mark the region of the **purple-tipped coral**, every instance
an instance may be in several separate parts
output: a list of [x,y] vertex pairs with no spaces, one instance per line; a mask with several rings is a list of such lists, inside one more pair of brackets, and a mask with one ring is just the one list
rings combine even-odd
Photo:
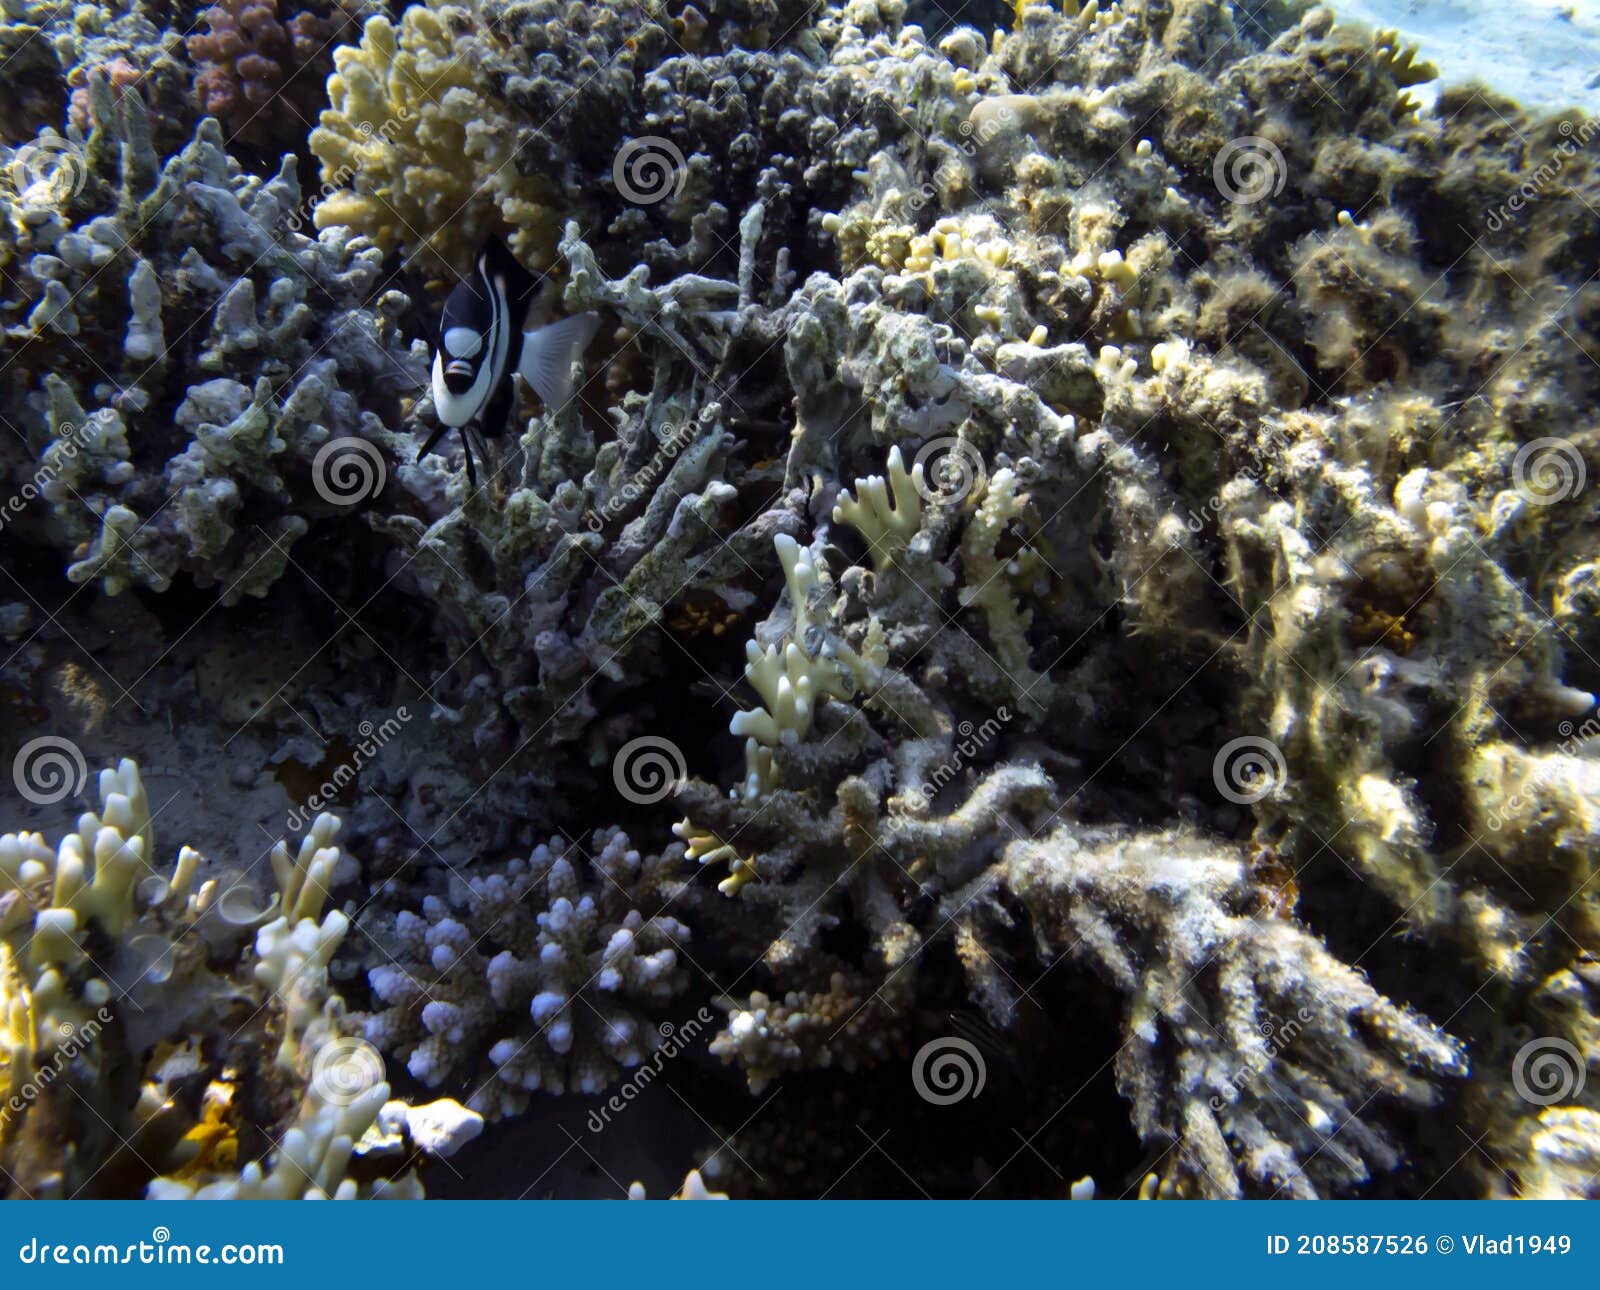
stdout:
[[217,117],[234,136],[246,139],[267,139],[278,125],[302,132],[325,104],[324,82],[331,65],[331,50],[348,19],[337,11],[330,17],[303,10],[281,21],[277,0],[222,0],[205,11],[206,32],[187,38],[187,51],[198,67],[193,90],[204,112]]
[[94,126],[89,85],[89,73],[95,70],[101,70],[108,80],[114,100],[119,102],[128,89],[137,89],[144,77],[144,72],[125,58],[120,57],[92,68],[76,67],[68,80],[72,88],[68,109],[68,122],[86,135]]

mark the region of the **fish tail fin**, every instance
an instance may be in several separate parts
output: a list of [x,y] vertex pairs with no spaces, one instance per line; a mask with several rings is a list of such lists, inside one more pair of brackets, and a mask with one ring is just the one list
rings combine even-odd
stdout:
[[523,333],[523,346],[519,371],[549,410],[560,407],[572,395],[572,366],[590,342],[599,326],[599,316],[593,313],[584,313]]

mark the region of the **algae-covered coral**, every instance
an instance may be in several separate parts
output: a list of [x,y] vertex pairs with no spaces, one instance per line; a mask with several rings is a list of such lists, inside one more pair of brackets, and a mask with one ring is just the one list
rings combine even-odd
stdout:
[[[18,1195],[603,1194],[612,1174],[655,1194],[807,1195],[1550,1196],[1600,1192],[1600,983],[1593,883],[1600,834],[1597,262],[1595,120],[1529,112],[1481,85],[1416,95],[1441,69],[1320,7],[1172,0],[971,6],[951,19],[894,0],[517,3],[214,7],[187,43],[134,12],[73,29],[21,5],[0,36],[30,23],[49,39],[3,92],[0,686],[20,830],[2,842],[9,1078],[57,1065],[139,1151],[62,1135],[74,1103],[38,1096],[0,1128],[2,1162]],[[418,450],[440,423],[427,378],[442,292],[496,236],[543,278],[532,313],[599,316],[572,401],[548,408],[519,390],[507,425],[479,424],[488,473]],[[159,864],[163,810],[221,840]],[[91,815],[68,818],[92,762],[127,753]],[[561,1166],[579,1134],[607,1179]],[[97,1036],[68,1054],[39,1019]]]

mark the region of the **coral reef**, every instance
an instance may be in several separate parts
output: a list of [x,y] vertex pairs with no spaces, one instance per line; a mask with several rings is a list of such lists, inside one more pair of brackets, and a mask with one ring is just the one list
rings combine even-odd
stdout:
[[194,86],[202,111],[221,120],[235,137],[258,143],[277,137],[304,135],[325,103],[325,82],[332,63],[331,52],[349,23],[349,16],[336,5],[328,17],[306,9],[284,19],[275,0],[222,0],[202,13],[207,30],[186,39],[187,54],[197,67]]
[[[100,811],[84,816],[53,852],[36,832],[0,836],[0,868],[5,880],[0,996],[5,1022],[4,1066],[9,1092],[0,1140],[9,1195],[39,1198],[115,1194],[137,1185],[139,1171],[166,1167],[171,1173],[145,1179],[152,1197],[420,1195],[408,1166],[416,1153],[398,1155],[394,1174],[363,1184],[346,1176],[355,1147],[390,1098],[379,1056],[346,1036],[342,1000],[329,984],[325,967],[349,926],[342,912],[322,913],[339,854],[337,817],[321,815],[292,858],[283,842],[271,853],[280,888],[265,911],[252,909],[251,890],[235,876],[201,877],[208,864],[201,852],[182,846],[169,876],[153,868],[155,841],[149,801],[136,764],[128,760],[99,775]],[[241,945],[255,926],[253,951]]]
[[0,47],[8,51],[4,89],[0,89],[0,141],[26,145],[43,128],[72,128],[86,139],[96,121],[90,90],[91,80],[103,76],[112,88],[112,103],[134,88],[153,108],[152,135],[163,154],[178,150],[197,121],[191,69],[185,56],[184,37],[193,25],[194,11],[187,3],[160,13],[138,5],[87,5],[11,0],[0,14]]
[[[1589,1195],[1600,1150],[1600,934],[1592,889],[1599,846],[1600,324],[1593,122],[1526,112],[1479,86],[1413,94],[1437,72],[1399,42],[1293,3],[1151,0],[966,5],[966,23],[899,0],[412,4],[344,33],[316,129],[258,143],[159,109],[187,53],[207,109],[237,119],[318,55],[267,5],[249,0],[187,45],[128,14],[76,35],[35,13],[52,53],[5,90],[0,360],[14,384],[0,466],[7,559],[0,692],[19,734],[89,734],[148,697],[147,728],[198,719],[254,784],[264,750],[292,806],[335,796],[359,861],[339,855],[320,805],[299,856],[275,852],[276,911],[233,931],[192,852],[158,888],[133,880],[153,851],[135,771],[104,779],[105,806],[52,852],[35,835],[9,837],[8,1000],[11,1078],[30,1060],[31,1012],[84,1028],[125,983],[162,1039],[137,1043],[160,1179],[105,1169],[107,1193],[270,1195],[407,1191],[418,1146],[491,1153],[508,1128],[650,1072],[722,1146],[647,1176],[701,1194],[1075,1195],[1208,1196]],[[413,460],[436,417],[424,381],[438,288],[493,233],[549,278],[538,305],[605,320],[564,407],[519,404],[472,483],[449,454]],[[67,1194],[100,1147],[65,1160],[13,1126],[3,1160],[33,1192]],[[276,1021],[221,1047],[198,1042],[235,994],[167,990],[184,973],[219,976]],[[216,947],[166,962],[146,1004],[121,956],[218,925]],[[662,1026],[701,1002],[724,1015],[710,1042],[664,1057]],[[125,693],[63,666],[77,652],[139,661]],[[324,1052],[379,1073],[347,1101],[315,1077]],[[382,1057],[403,1081],[467,1104],[384,1105]],[[190,707],[172,700],[190,632],[209,642]],[[317,194],[300,185],[301,143],[322,168]],[[862,1165],[859,1132],[901,1145]]]
[[401,245],[463,270],[498,218],[513,230],[512,249],[529,261],[537,259],[541,184],[515,164],[515,125],[498,107],[488,87],[494,74],[493,46],[474,30],[470,10],[453,4],[416,4],[405,9],[398,30],[385,14],[368,18],[358,46],[343,45],[335,51],[336,72],[328,83],[329,105],[309,140],[330,191],[316,208],[317,227],[350,227],[360,231],[386,250]]
[[1407,1010],[1385,999],[1291,920],[1263,915],[1259,887],[1242,856],[1181,835],[1107,837],[1064,827],[1037,842],[1014,843],[996,880],[1026,907],[1048,958],[1067,952],[1090,961],[1128,1001],[1127,1039],[1116,1055],[1117,1077],[1141,1136],[1178,1144],[1170,1181],[1209,1194],[1236,1196],[1251,1182],[1270,1194],[1306,1197],[1363,1183],[1398,1164],[1397,1148],[1361,1116],[1380,1094],[1428,1105],[1437,1096],[1425,1073],[1464,1075],[1466,1064],[1462,1047]]
[[520,1112],[535,1091],[597,1093],[652,1054],[661,1040],[650,1017],[682,990],[688,977],[680,959],[690,935],[686,926],[659,911],[670,901],[674,880],[659,856],[642,857],[618,830],[596,834],[590,854],[569,847],[563,838],[538,847],[528,859],[477,868],[471,879],[452,879],[446,892],[422,897],[419,914],[405,908],[391,919],[370,918],[362,925],[385,961],[369,971],[373,993],[387,1007],[361,1019],[367,1040],[404,1058],[411,1075],[429,1087],[469,1089],[466,1105],[494,1117]]
[[220,586],[224,603],[264,593],[284,571],[293,545],[319,517],[346,518],[382,484],[386,470],[377,440],[419,378],[423,357],[400,340],[395,318],[406,302],[397,291],[369,301],[381,274],[381,256],[346,233],[313,242],[293,231],[290,221],[302,199],[292,156],[269,181],[245,176],[225,150],[215,122],[204,123],[184,150],[162,163],[150,141],[150,112],[133,92],[113,106],[108,80],[92,82],[97,123],[83,154],[63,153],[71,184],[44,177],[3,200],[19,292],[5,300],[5,357],[18,399],[7,411],[12,426],[0,463],[13,487],[35,475],[47,506],[24,511],[15,526],[62,553],[72,582],[98,581],[111,594],[133,586],[165,591],[181,573],[201,587]]

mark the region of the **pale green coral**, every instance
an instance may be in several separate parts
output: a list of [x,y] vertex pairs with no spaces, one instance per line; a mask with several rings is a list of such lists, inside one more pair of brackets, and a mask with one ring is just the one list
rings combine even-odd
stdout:
[[893,563],[895,555],[907,545],[920,529],[922,521],[922,494],[927,487],[922,466],[918,463],[908,475],[900,450],[897,446],[890,450],[887,465],[887,482],[883,476],[869,475],[856,480],[854,495],[843,491],[833,510],[834,521],[850,524],[866,538],[876,566],[881,573]]
[[742,790],[746,799],[754,799],[777,784],[771,754],[782,745],[804,740],[811,730],[818,706],[824,697],[848,700],[871,676],[871,665],[846,644],[829,636],[816,617],[815,600],[823,595],[813,559],[789,535],[779,535],[774,541],[787,586],[791,625],[787,640],[763,646],[754,640],[747,642],[744,677],[763,700],[764,707],[739,711],[729,722],[730,733],[745,740],[746,774]]
[[[0,1122],[0,1146],[12,1194],[63,1196],[93,1188],[112,1155],[133,1142],[138,1160],[173,1172],[149,1181],[151,1196],[419,1194],[413,1175],[359,1186],[345,1177],[353,1150],[389,1096],[376,1052],[365,1058],[342,1033],[343,1002],[330,983],[326,967],[349,926],[342,912],[321,913],[338,858],[336,817],[321,815],[293,860],[282,843],[272,856],[280,887],[273,904],[284,912],[258,929],[252,954],[238,944],[248,928],[272,914],[250,912],[241,879],[208,874],[203,854],[183,846],[169,875],[151,867],[154,840],[149,801],[136,763],[125,760],[99,775],[100,810],[80,815],[77,829],[52,850],[38,834],[7,834],[0,838],[0,1055],[11,1096]],[[253,1015],[222,1045],[230,1062],[256,1059],[255,1077],[292,1090],[299,1107],[286,1124],[265,1126],[276,1145],[266,1159],[236,1167],[203,1144],[237,1136],[238,1124],[215,1122],[211,1133],[183,1092],[231,999],[248,1000]],[[211,1082],[224,1108],[236,1075],[219,1069]],[[137,1096],[120,1096],[131,1076]]]

